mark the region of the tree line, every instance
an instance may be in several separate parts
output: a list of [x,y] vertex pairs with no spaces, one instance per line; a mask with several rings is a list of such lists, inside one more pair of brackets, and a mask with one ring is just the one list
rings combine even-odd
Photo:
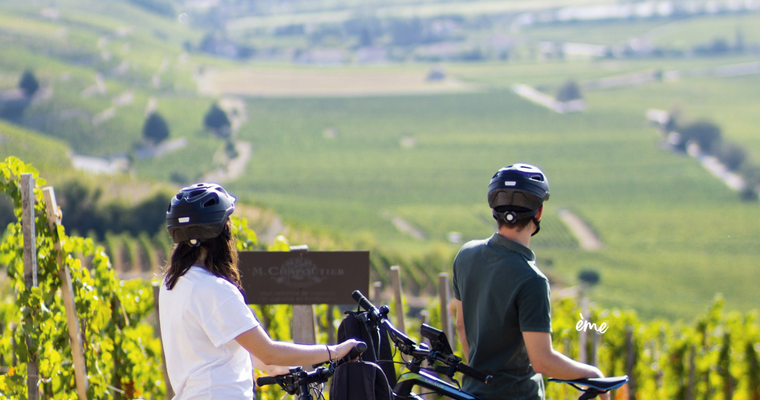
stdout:
[[676,151],[687,152],[690,144],[696,144],[702,153],[716,157],[728,170],[743,176],[745,183],[745,187],[741,193],[742,199],[755,201],[759,199],[756,189],[760,184],[760,166],[754,163],[748,152],[743,146],[723,138],[722,129],[715,123],[708,120],[699,120],[691,122],[683,122],[679,112],[675,111],[670,113],[668,120],[662,128],[668,135],[669,142]]

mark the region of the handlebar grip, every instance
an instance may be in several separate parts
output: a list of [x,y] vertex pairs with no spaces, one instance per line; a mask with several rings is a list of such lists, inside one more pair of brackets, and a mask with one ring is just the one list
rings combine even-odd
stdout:
[[352,298],[363,308],[367,310],[376,311],[377,311],[377,309],[359,290],[355,290],[352,294]]
[[490,384],[493,379],[493,375],[486,374],[469,366],[461,363],[456,365],[456,370],[475,379],[483,382],[486,384]]
[[259,386],[265,386],[275,384],[277,384],[277,377],[273,376],[261,376],[256,379],[256,385]]
[[352,360],[360,356],[366,351],[368,347],[366,343],[362,342],[360,342],[352,348],[348,356],[349,360]]

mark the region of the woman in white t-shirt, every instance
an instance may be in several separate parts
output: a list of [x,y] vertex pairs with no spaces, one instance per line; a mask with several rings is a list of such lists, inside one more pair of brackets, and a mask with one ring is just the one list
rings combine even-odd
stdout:
[[199,183],[182,189],[172,200],[167,213],[167,228],[176,245],[164,274],[159,296],[159,317],[169,379],[176,394],[174,400],[201,399],[253,399],[253,365],[271,374],[286,374],[288,365],[310,365],[345,356],[358,341],[350,340],[337,345],[300,345],[272,340],[261,326],[244,300],[237,264],[237,251],[230,230],[229,216],[234,210],[235,198],[217,184]]

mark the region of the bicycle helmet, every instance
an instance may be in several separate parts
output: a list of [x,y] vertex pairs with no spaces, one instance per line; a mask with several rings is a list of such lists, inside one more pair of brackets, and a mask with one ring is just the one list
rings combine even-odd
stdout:
[[500,169],[492,178],[489,184],[488,195],[489,206],[493,209],[494,218],[512,224],[522,219],[533,218],[538,229],[538,221],[534,218],[544,201],[549,199],[549,190],[548,177],[537,167],[531,164],[517,163]]
[[183,188],[172,199],[166,214],[167,229],[175,243],[188,242],[195,247],[205,240],[215,238],[221,234],[228,219],[234,210],[236,198],[219,185],[211,183],[198,183],[191,186]]

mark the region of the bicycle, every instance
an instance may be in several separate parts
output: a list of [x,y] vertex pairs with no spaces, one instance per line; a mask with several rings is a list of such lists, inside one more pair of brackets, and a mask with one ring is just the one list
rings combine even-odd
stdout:
[[[405,366],[408,371],[400,376],[397,383],[393,389],[394,398],[400,400],[422,400],[421,395],[433,393],[457,400],[482,400],[481,398],[463,391],[454,377],[455,373],[459,372],[474,378],[487,384],[491,382],[493,377],[462,363],[462,359],[454,355],[445,334],[441,331],[423,323],[420,334],[431,342],[430,346],[423,344],[418,344],[392,325],[387,316],[390,310],[387,305],[377,308],[358,290],[351,293],[354,299],[364,311],[353,314],[364,322],[368,331],[379,337],[381,325],[385,327],[394,346],[404,355],[413,357],[410,361],[405,361]],[[427,371],[431,371],[445,375],[456,385],[445,381]],[[429,393],[416,394],[411,391],[417,386],[430,390]],[[379,355],[379,348],[375,349],[375,344],[371,342],[374,353]],[[422,365],[425,361],[434,368],[423,368]],[[444,364],[436,367],[436,363]]]
[[[583,400],[594,399],[600,394],[606,393],[610,390],[617,389],[629,381],[628,376],[615,376],[617,377],[597,378],[585,378],[573,380],[563,380],[551,378],[550,377],[549,382],[555,382],[566,383],[583,392],[579,398],[579,400]],[[583,389],[577,385],[587,387]]]
[[[317,399],[324,399],[323,390],[323,384],[327,382],[333,375],[337,367],[344,362],[347,362],[360,356],[367,348],[366,343],[360,342],[350,352],[347,356],[341,359],[326,363],[313,365],[314,371],[306,371],[300,366],[289,368],[289,374],[273,376],[264,376],[256,379],[256,386],[265,386],[275,384],[279,385],[285,392],[292,396],[297,396],[295,400],[315,400],[311,392],[317,393]],[[322,366],[327,363],[329,366]]]
[[[388,306],[382,306],[379,310],[357,290],[351,295],[365,311],[356,315],[366,323],[368,331],[379,334],[378,325],[385,326],[394,344],[402,353],[414,357],[412,361],[407,362],[406,365],[410,372],[403,374],[394,388],[394,393],[397,399],[408,399],[421,400],[420,396],[411,393],[414,386],[419,386],[429,389],[438,394],[457,400],[482,400],[476,396],[463,391],[459,388],[423,371],[421,367],[422,362],[426,360],[430,363],[436,361],[444,363],[446,367],[435,367],[433,371],[445,374],[454,382],[454,372],[461,372],[487,384],[494,378],[461,363],[461,359],[453,354],[445,334],[441,331],[423,323],[420,334],[431,342],[432,349],[417,345],[403,333],[397,330],[387,318],[389,310]],[[583,392],[578,400],[586,400],[595,398],[600,394],[616,389],[628,382],[628,376],[618,376],[603,378],[587,378],[572,380],[549,379],[550,382],[559,382],[566,383]],[[583,389],[577,385],[587,387]]]

